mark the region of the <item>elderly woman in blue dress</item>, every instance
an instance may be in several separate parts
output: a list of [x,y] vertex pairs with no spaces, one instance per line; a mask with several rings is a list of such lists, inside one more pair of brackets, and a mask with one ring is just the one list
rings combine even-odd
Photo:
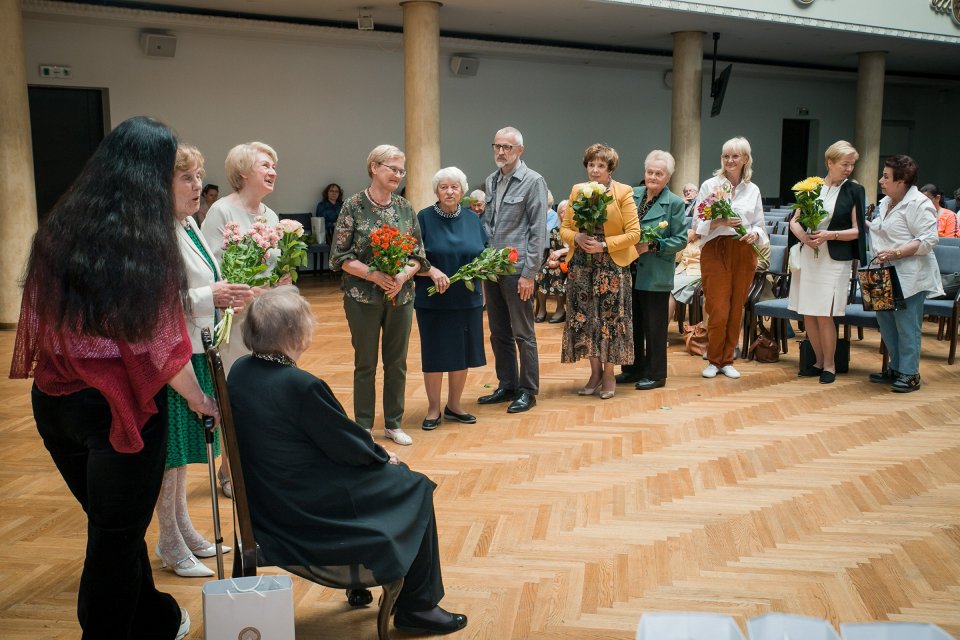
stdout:
[[[467,187],[466,175],[457,167],[447,167],[437,172],[433,178],[433,187],[438,201],[418,212],[417,216],[427,260],[431,267],[416,280],[416,295],[414,304],[421,341],[421,357],[428,407],[422,426],[424,430],[434,430],[444,419],[467,424],[476,423],[476,417],[465,412],[460,403],[469,368],[485,366],[484,339],[482,313],[483,300],[480,288],[470,292],[462,281],[450,284],[450,276],[479,255],[487,245],[487,238],[478,215],[466,215],[461,203]],[[441,414],[440,399],[444,371],[448,378],[447,402]],[[435,296],[427,295],[432,282],[438,292]]]
[[870,226],[870,246],[873,253],[882,264],[895,266],[905,303],[905,308],[889,311],[876,311],[882,339],[890,354],[889,369],[869,375],[871,382],[891,384],[891,391],[903,393],[915,391],[920,388],[919,362],[922,332],[923,306],[925,298],[943,295],[940,273],[933,249],[938,242],[937,213],[932,203],[915,185],[919,168],[911,156],[897,155],[886,159],[879,183],[885,196],[879,203],[876,216]]

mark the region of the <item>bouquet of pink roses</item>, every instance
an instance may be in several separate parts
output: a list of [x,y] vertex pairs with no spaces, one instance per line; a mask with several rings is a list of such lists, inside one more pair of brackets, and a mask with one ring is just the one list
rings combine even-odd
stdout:
[[283,276],[289,274],[292,282],[296,284],[298,277],[297,267],[307,266],[307,245],[304,239],[304,230],[302,224],[294,220],[285,219],[280,221],[277,230],[281,235],[276,245],[280,250],[280,255],[277,259],[272,282],[276,282]]
[[[734,212],[730,203],[730,187],[725,183],[722,187],[707,195],[698,205],[698,213],[700,218],[704,220],[727,219],[738,217],[736,213]],[[735,228],[738,238],[745,236],[747,232],[743,224],[740,224]],[[751,246],[759,258],[763,257],[761,250],[757,245],[753,244]]]

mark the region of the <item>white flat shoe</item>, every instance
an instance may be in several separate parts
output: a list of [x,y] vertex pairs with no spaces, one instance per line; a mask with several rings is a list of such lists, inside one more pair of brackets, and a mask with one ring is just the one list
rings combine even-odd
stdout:
[[[191,550],[194,556],[198,558],[210,558],[216,556],[216,544],[207,542],[205,546],[198,547]],[[233,548],[228,545],[222,544],[221,547],[223,554],[230,552]]]
[[715,378],[720,370],[713,364],[709,364],[706,368],[703,369],[702,374],[703,378]]
[[385,429],[385,437],[392,440],[399,445],[411,445],[413,442],[412,438],[400,428],[396,429]]
[[192,553],[171,566],[162,556],[158,545],[154,550],[161,563],[161,567],[165,569],[170,568],[178,575],[182,577],[209,577],[214,575],[214,571],[202,564]]
[[174,640],[182,640],[186,636],[190,629],[190,619],[187,611],[182,607],[180,608],[181,618],[181,622]]
[[721,373],[730,379],[737,379],[741,377],[741,373],[731,365],[727,365],[719,369]]

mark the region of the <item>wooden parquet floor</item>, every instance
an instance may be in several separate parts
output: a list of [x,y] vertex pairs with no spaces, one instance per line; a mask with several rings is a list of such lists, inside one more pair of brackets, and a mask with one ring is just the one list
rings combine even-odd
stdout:
[[[935,325],[926,324],[922,358],[923,389],[904,396],[867,382],[866,374],[879,368],[878,334],[868,331],[865,342],[853,341],[851,371],[829,387],[797,376],[797,345],[777,364],[738,363],[742,379],[701,379],[702,360],[686,355],[672,327],[668,387],[650,393],[623,388],[609,401],[574,395],[587,378],[587,365],[559,364],[561,325],[539,324],[542,388],[537,408],[523,415],[506,415],[504,405],[479,407],[474,400],[497,384],[492,363],[469,374],[464,406],[480,418],[476,425],[445,424],[429,434],[417,428],[427,407],[419,367],[420,344],[415,328],[410,340],[406,425],[416,443],[402,448],[382,439],[382,422],[375,429],[376,436],[412,467],[434,478],[447,608],[467,613],[471,622],[458,639],[630,639],[643,612],[695,610],[732,614],[743,629],[747,618],[775,610],[822,617],[834,623],[877,620],[934,622],[960,638],[960,408],[957,404],[959,366],[946,366],[946,343],[936,341]],[[0,379],[0,637],[7,639],[76,638],[75,600],[85,541],[85,520],[42,447],[29,410],[29,383]],[[327,380],[345,406],[352,407],[352,351],[336,282],[307,276],[301,282],[319,320],[314,344],[300,365]],[[375,609],[349,610],[343,594],[294,577],[298,638],[374,639]],[[154,562],[156,580],[188,608],[194,623],[190,638],[202,638],[201,580],[178,578]],[[209,535],[212,530],[206,467],[191,466],[189,499],[194,522]],[[0,333],[0,356],[8,363],[13,334]],[[226,532],[230,529],[229,502],[220,498]],[[157,535],[155,522],[147,538],[151,546]]]

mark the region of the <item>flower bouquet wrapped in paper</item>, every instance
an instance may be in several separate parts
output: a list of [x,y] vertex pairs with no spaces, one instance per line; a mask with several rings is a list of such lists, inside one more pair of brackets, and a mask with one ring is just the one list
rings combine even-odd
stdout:
[[[573,209],[573,220],[579,230],[590,236],[594,236],[597,227],[603,225],[606,220],[606,206],[613,201],[613,197],[604,186],[592,180],[592,182],[578,184],[578,193],[576,198],[567,205]],[[586,260],[588,264],[592,262],[592,256],[588,254]]]
[[[800,211],[795,220],[808,232],[814,231],[828,214],[824,209],[820,196],[822,188],[824,182],[822,178],[814,176],[805,179],[797,183],[791,188],[796,198],[797,202],[792,206]],[[819,247],[814,247],[815,256],[819,256]]]
[[[475,291],[475,280],[487,280],[495,283],[500,276],[516,273],[516,263],[519,258],[517,250],[511,246],[499,250],[491,248],[484,249],[479,256],[469,263],[461,267],[450,279],[450,285],[461,280],[469,291]],[[436,294],[438,289],[431,285],[427,290],[429,296]]]
[[[730,201],[731,195],[729,186],[725,184],[706,196],[698,205],[698,215],[701,219],[705,220],[728,219],[738,217],[732,208]],[[739,224],[735,229],[738,239],[743,237],[748,234],[743,224]],[[753,244],[751,246],[759,259],[763,257],[760,248]]]
[[[413,236],[399,231],[396,227],[385,224],[371,232],[370,236],[373,256],[373,264],[369,271],[380,271],[391,277],[399,273],[402,268],[406,265],[410,255],[416,250],[417,242]],[[391,302],[395,304],[395,299]]]

